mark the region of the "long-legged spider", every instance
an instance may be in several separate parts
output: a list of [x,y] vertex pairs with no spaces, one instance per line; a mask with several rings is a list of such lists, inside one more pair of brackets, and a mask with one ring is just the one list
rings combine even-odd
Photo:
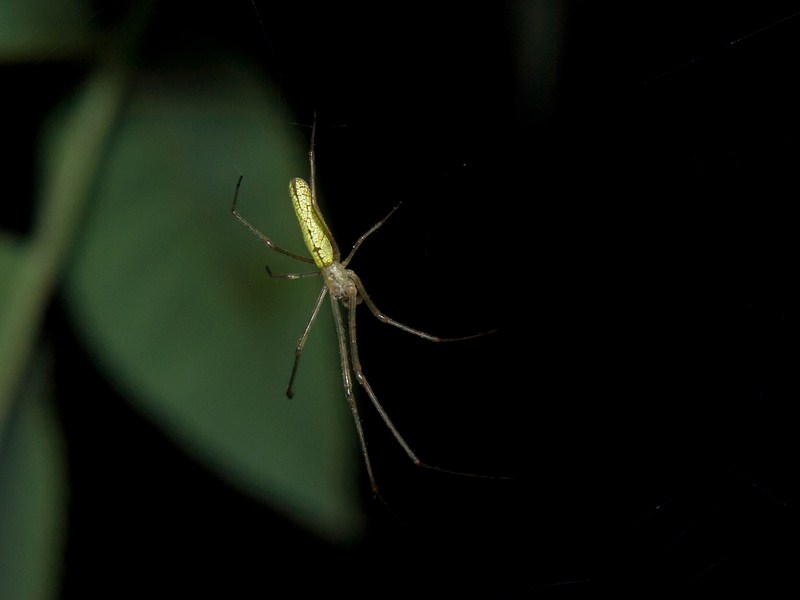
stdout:
[[[337,332],[345,394],[354,420],[367,472],[373,492],[377,495],[377,487],[368,452],[364,432],[353,392],[351,370],[359,384],[364,388],[377,411],[397,441],[414,464],[421,467],[451,474],[485,477],[441,468],[421,461],[402,436],[379,401],[363,372],[359,357],[356,333],[356,306],[363,301],[375,317],[406,332],[433,342],[458,341],[479,337],[489,332],[454,338],[443,338],[410,327],[387,316],[379,310],[370,298],[357,274],[347,267],[358,249],[368,236],[380,228],[399,206],[395,206],[387,215],[358,238],[346,258],[342,261],[339,249],[318,207],[315,189],[315,170],[314,145],[316,119],[312,127],[309,155],[310,169],[310,185],[300,178],[291,179],[289,190],[306,246],[311,254],[311,258],[281,248],[241,216],[237,209],[238,197],[243,175],[238,178],[231,210],[233,216],[249,229],[259,240],[272,250],[300,261],[316,265],[317,271],[301,273],[274,273],[267,264],[267,274],[272,278],[297,279],[321,275],[324,282],[310,317],[295,348],[295,357],[286,393],[290,399],[293,395],[293,387],[300,359],[311,328],[318,315],[326,294],[330,297],[335,326]],[[339,305],[340,300],[348,309],[348,320],[346,329]]]

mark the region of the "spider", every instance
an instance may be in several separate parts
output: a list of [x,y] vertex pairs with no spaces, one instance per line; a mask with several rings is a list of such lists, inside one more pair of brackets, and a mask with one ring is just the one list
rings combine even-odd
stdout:
[[[243,175],[237,181],[231,211],[234,217],[250,230],[262,243],[272,250],[297,260],[317,266],[318,271],[299,273],[274,273],[267,264],[266,269],[269,277],[292,280],[321,275],[324,282],[309,319],[296,346],[293,365],[286,392],[287,397],[293,398],[293,388],[300,359],[310,331],[326,296],[330,299],[338,340],[345,395],[355,423],[362,455],[373,493],[377,495],[378,491],[361,421],[355,400],[351,373],[366,392],[375,408],[394,437],[415,465],[440,472],[477,477],[491,477],[445,469],[422,462],[400,433],[381,404],[363,372],[358,350],[356,331],[356,306],[363,302],[375,317],[381,321],[426,340],[434,342],[462,341],[486,335],[492,331],[454,338],[443,338],[412,328],[389,317],[379,310],[368,295],[358,275],[347,267],[361,245],[369,236],[382,226],[399,207],[395,206],[387,215],[358,238],[347,256],[342,261],[340,251],[321,213],[316,199],[314,143],[317,122],[313,120],[309,153],[310,171],[310,185],[302,178],[293,178],[289,184],[289,191],[305,244],[311,254],[311,258],[287,250],[279,246],[248,222],[237,210],[238,197]],[[346,326],[342,315],[340,303],[348,310]]]

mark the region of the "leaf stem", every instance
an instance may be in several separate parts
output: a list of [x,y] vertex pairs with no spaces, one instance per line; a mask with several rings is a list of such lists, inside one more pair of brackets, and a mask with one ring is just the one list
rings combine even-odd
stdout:
[[4,282],[8,288],[0,319],[0,436],[16,390],[30,360],[42,319],[80,224],[81,215],[91,193],[108,138],[115,124],[125,97],[127,76],[122,68],[102,67],[88,79],[45,158],[42,167],[44,184],[41,203],[30,239],[22,244],[19,254],[19,263],[12,271],[12,281]]

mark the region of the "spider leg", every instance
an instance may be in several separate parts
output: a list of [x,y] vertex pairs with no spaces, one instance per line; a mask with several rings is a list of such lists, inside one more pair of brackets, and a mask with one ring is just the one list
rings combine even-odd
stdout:
[[330,231],[327,224],[324,219],[317,203],[315,176],[315,153],[314,149],[316,133],[316,112],[314,112],[311,135],[309,155],[310,169],[310,181],[312,204],[315,213],[323,230],[331,245],[334,255],[335,260],[339,262],[340,256],[340,252],[337,244]]
[[300,255],[282,248],[276,244],[241,216],[237,209],[239,191],[243,176],[241,174],[237,182],[231,210],[232,215],[245,226],[263,243],[272,250],[290,257],[307,263],[314,264],[314,260],[309,257]]
[[320,271],[307,272],[299,273],[275,273],[270,269],[269,265],[265,265],[266,273],[272,278],[286,279],[293,280],[315,276],[320,276]]
[[378,400],[376,395],[363,372],[358,352],[356,329],[356,318],[357,296],[354,294],[350,296],[348,303],[349,313],[348,327],[349,325],[350,354],[352,361],[353,371],[359,384],[364,388],[381,417],[395,438],[415,465],[419,465],[423,464],[410,447],[394,425],[389,416]]
[[327,287],[323,286],[316,301],[314,308],[295,349],[295,357],[292,370],[286,392],[287,398],[293,398],[293,387],[303,349],[309,335],[310,330],[319,313],[323,300],[328,291]]
[[355,400],[353,390],[345,329],[339,305],[337,300],[331,297],[331,301],[333,313],[337,334],[341,359],[342,373],[346,398],[354,420],[362,453],[373,494],[379,496],[377,486],[368,453],[366,441],[361,420]]
[[447,342],[467,340],[480,337],[497,331],[496,329],[466,336],[452,338],[448,338],[437,336],[412,328],[389,317],[380,311],[368,295],[360,279],[356,274],[351,272],[351,277],[357,287],[358,293],[361,298],[375,317],[384,323],[391,325],[409,333],[432,342]]
[[[442,473],[453,475],[484,479],[512,479],[514,477],[479,474],[447,469],[424,462],[416,454],[402,436],[381,404],[363,372],[358,352],[356,326],[357,295],[353,294],[349,299],[349,324],[350,354],[352,362],[352,368],[357,380],[367,393],[375,408],[392,434],[415,466]],[[397,323],[402,329],[417,334],[422,333]],[[361,294],[363,289],[355,276],[352,275]],[[451,341],[444,338],[437,338],[432,341]],[[423,333],[423,337],[429,335]]]
[[398,204],[382,219],[374,225],[366,232],[358,238],[347,257],[342,261],[342,265],[346,267],[353,257],[358,249],[365,239],[382,226],[400,206],[400,204]]

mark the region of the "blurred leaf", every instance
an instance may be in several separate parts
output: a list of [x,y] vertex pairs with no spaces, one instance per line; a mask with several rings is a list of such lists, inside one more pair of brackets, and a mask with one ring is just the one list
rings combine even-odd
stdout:
[[68,299],[76,325],[102,366],[139,407],[199,458],[249,492],[266,499],[285,514],[332,539],[352,539],[362,526],[355,479],[361,467],[355,448],[355,434],[343,394],[331,311],[322,311],[302,358],[294,400],[284,397],[295,345],[322,285],[321,278],[295,281],[269,279],[263,267],[267,262],[277,271],[309,271],[309,266],[271,252],[229,214],[239,169],[244,173],[239,208],[249,221],[283,246],[302,253],[303,245],[288,195],[288,180],[307,173],[305,130],[293,125],[265,89],[241,68],[223,66],[152,74],[138,82],[105,161],[67,284]]
[[80,132],[80,138],[66,148],[55,143],[45,157],[46,180],[32,234],[23,240],[6,236],[0,237],[0,598],[11,599],[50,598],[56,593],[64,514],[64,490],[66,478],[55,417],[45,402],[50,393],[49,357],[40,356],[32,361],[41,317],[57,280],[61,264],[71,242],[102,148],[122,95],[122,79],[109,72],[101,72],[86,81],[83,91],[62,115],[63,132]]
[[16,236],[7,235],[0,232],[0,318],[4,315],[8,303],[15,278],[22,261],[22,248],[19,241]]
[[56,2],[49,0],[3,0],[0,4],[0,62],[26,61],[70,57],[84,53],[91,45],[92,36],[91,19],[88,3],[77,0],[60,0]]
[[[9,329],[8,321],[13,315],[12,307],[15,303],[14,291],[23,265],[23,248],[16,237],[0,233],[0,357],[15,351],[16,347],[11,336],[5,333]],[[2,447],[2,442],[5,429],[5,420],[11,409],[14,396],[13,391],[17,382],[16,372],[6,377],[2,376],[3,370],[0,366],[0,447]],[[3,384],[3,379],[8,379],[8,384]],[[3,345],[7,345],[10,347],[4,351]]]
[[54,597],[58,587],[65,521],[66,465],[62,454],[61,439],[56,416],[49,403],[50,391],[50,363],[40,355],[33,372],[21,388],[19,397],[10,414],[0,446],[0,597],[4,600],[36,600]]
[[114,69],[99,69],[90,77],[74,101],[64,107],[61,117],[66,138],[74,138],[69,145],[52,144],[43,157],[41,195],[32,233],[21,244],[13,239],[2,239],[0,294],[0,438],[3,433],[3,425],[19,382],[33,353],[41,319],[49,301],[79,223],[83,208],[96,174],[96,170],[109,132],[113,126],[124,95],[125,77],[121,71]]

